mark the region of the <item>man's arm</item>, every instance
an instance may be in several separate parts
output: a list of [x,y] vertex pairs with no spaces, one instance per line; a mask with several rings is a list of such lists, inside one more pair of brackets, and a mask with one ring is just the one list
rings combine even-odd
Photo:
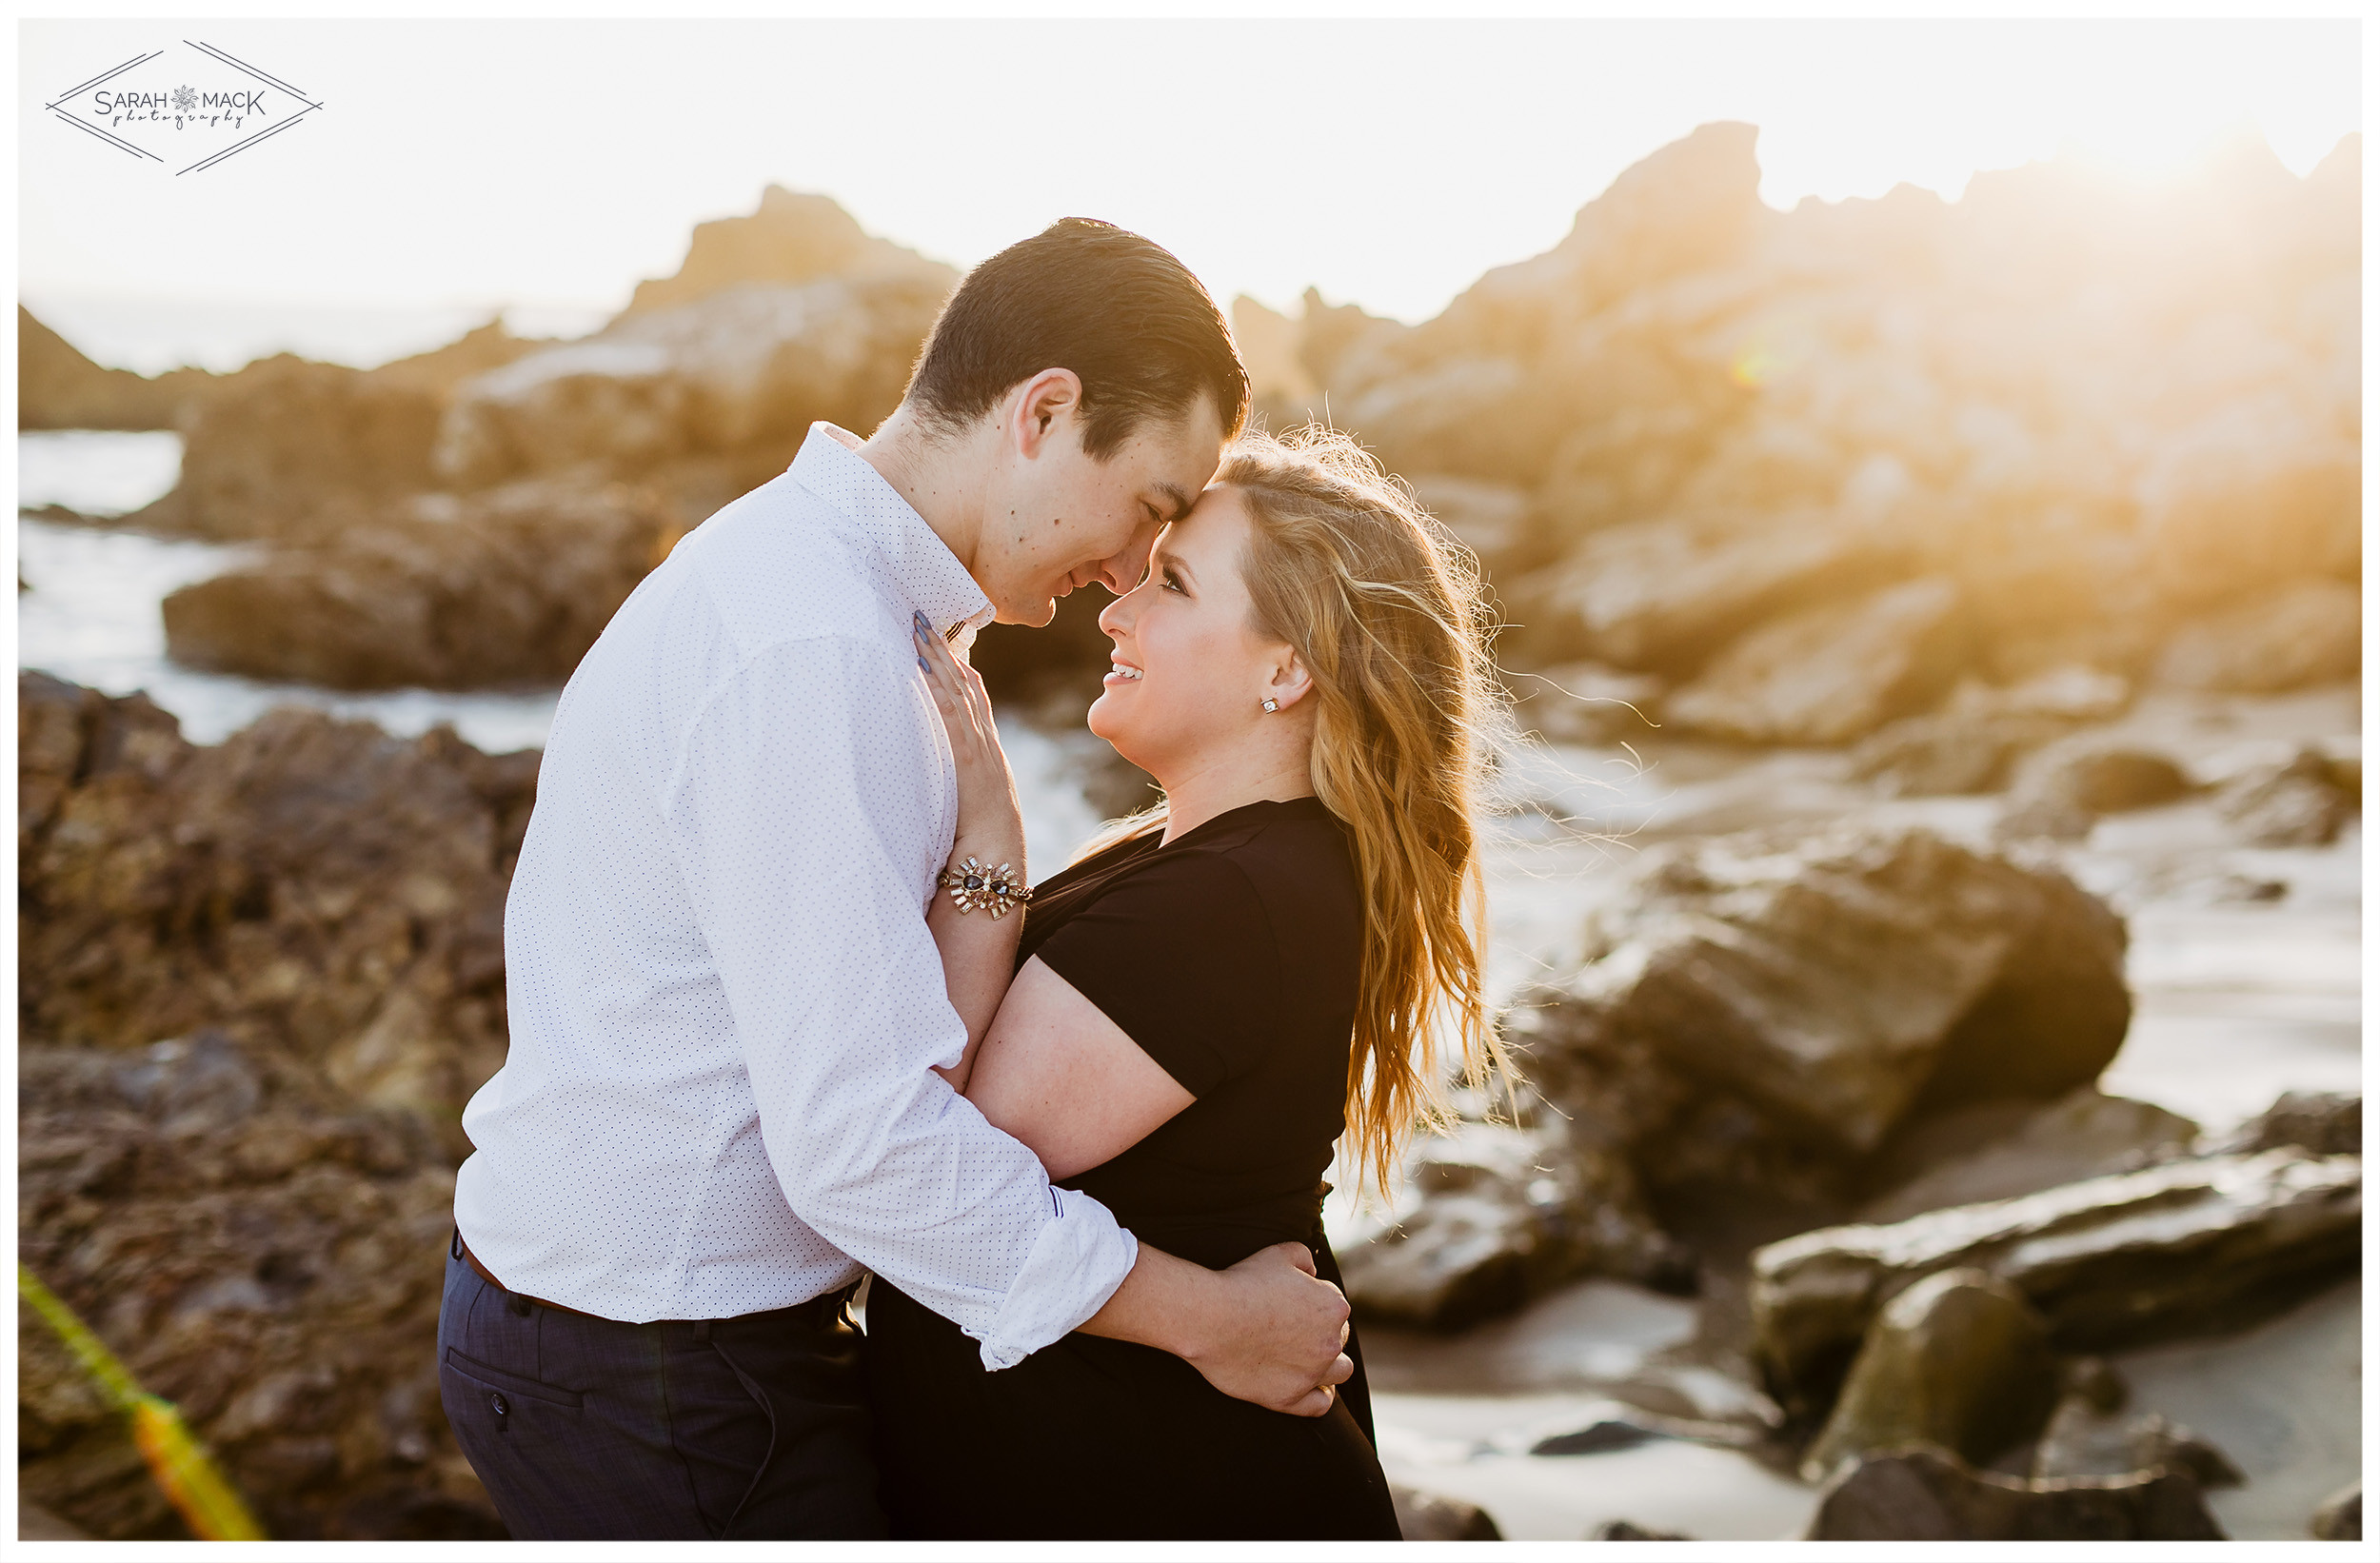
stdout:
[[1053,1191],[1033,1154],[988,1123],[932,1072],[960,1062],[967,1041],[924,919],[919,874],[939,811],[939,721],[915,677],[868,642],[823,636],[767,649],[713,691],[686,728],[663,801],[674,855],[739,1036],[763,1138],[788,1204],[819,1235],[980,1339],[988,1367],[1005,1367],[1070,1331],[1102,1305],[1133,1268],[1138,1246],[1095,1199]]
[[[1339,1290],[1315,1277],[1313,1259],[1301,1244],[1274,1244],[1229,1271],[1217,1273],[1143,1246],[1131,1275],[1101,1310],[1079,1327],[1088,1333],[1154,1345],[1184,1357],[1225,1393],[1280,1410],[1321,1415],[1331,1405],[1327,1388],[1352,1375],[1352,1362],[1343,1353],[1349,1309]],[[1037,957],[1021,969],[982,1042],[967,1094],[994,1125],[1015,1136],[1038,1155],[1053,1178],[1066,1177],[1108,1160],[1192,1104],[1195,1098],[1104,1013]]]

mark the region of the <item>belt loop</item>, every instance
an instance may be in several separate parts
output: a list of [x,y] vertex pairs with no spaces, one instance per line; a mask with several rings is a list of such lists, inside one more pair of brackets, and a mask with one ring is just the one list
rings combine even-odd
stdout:
[[707,1319],[694,1321],[694,1341],[698,1344],[707,1344],[710,1340],[712,1321]]
[[458,1222],[454,1227],[449,1250],[450,1257],[458,1260],[463,1257],[464,1247]]

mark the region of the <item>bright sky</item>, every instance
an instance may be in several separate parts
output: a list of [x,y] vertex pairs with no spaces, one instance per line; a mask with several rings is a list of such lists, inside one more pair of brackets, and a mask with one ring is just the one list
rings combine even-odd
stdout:
[[[766,182],[832,194],[872,230],[964,267],[1063,214],[1101,215],[1175,248],[1216,292],[1290,306],[1306,286],[1410,320],[1429,316],[1486,268],[1547,248],[1620,169],[1706,120],[1757,123],[1768,202],[1878,194],[1905,180],[1955,196],[1971,174],[2078,148],[2150,172],[2170,171],[2211,139],[2251,125],[2301,174],[2360,123],[2359,25],[2354,22],[1603,21],[208,22],[186,20],[20,23],[20,293],[29,298],[408,307],[499,303],[616,307],[639,279],[674,270],[694,221],[750,210]],[[269,144],[181,178],[101,146],[45,113],[42,103],[115,62],[188,37],[216,45],[302,87],[326,108]]]

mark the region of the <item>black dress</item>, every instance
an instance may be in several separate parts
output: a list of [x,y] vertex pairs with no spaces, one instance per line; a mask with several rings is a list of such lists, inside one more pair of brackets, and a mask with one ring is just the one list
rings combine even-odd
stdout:
[[[1279,1241],[1307,1241],[1325,1278],[1339,1278],[1319,1221],[1323,1174],[1341,1127],[1362,930],[1359,887],[1343,828],[1315,798],[1254,803],[1220,816],[1160,847],[1155,834],[1117,845],[1037,886],[1016,960],[1039,957],[1093,1002],[1198,1099],[1124,1153],[1071,1180],[1149,1245],[1215,1269]],[[982,1369],[976,1341],[879,1277],[868,1299],[866,1352],[883,1501],[896,1537],[1397,1539],[1387,1482],[1372,1447],[1369,1399],[1360,1364],[1323,1418],[1295,1417],[1223,1395],[1180,1358],[1149,1347],[1075,1333],[999,1374]]]

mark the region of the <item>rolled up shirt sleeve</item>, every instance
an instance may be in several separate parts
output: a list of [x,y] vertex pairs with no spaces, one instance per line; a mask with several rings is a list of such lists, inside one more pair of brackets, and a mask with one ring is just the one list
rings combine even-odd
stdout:
[[767,1156],[792,1212],[830,1242],[978,1339],[986,1369],[1004,1369],[1071,1331],[1104,1304],[1137,1261],[1137,1243],[1096,1199],[1052,1187],[1038,1158],[930,1071],[963,1056],[965,1025],[948,1001],[939,952],[922,916],[932,875],[949,847],[940,801],[945,742],[921,680],[871,643],[824,635],[769,646],[716,686],[686,730],[662,802],[675,858],[718,973],[742,1047]]

